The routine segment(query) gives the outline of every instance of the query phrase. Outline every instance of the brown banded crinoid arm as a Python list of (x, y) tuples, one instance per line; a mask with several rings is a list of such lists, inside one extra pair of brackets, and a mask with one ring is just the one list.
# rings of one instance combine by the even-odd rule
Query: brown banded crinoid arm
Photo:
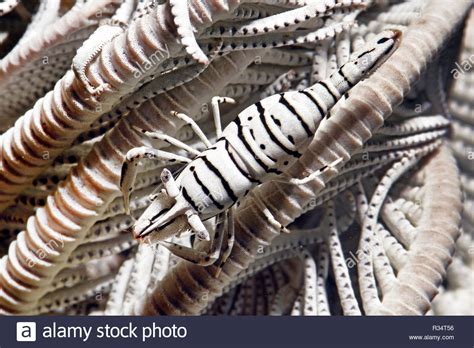
[[(51, 7), (46, 7), (43, 11), (48, 15), (53, 12), (55, 21), (47, 18), (39, 23), (33, 23), (17, 45), (0, 62), (0, 106), (3, 121), (0, 127), (0, 131), (6, 130), (13, 125), (15, 120), (32, 106), (36, 100), (53, 87), (55, 82), (70, 68), (71, 60), (82, 43), (97, 27), (99, 21), (111, 17), (116, 9), (112, 0), (90, 2), (85, 5), (76, 5), (58, 20)], [(101, 18), (95, 17), (101, 12)]]
[(447, 280), (442, 287), (444, 291), (440, 292), (433, 304), (434, 315), (455, 315), (460, 314), (469, 315), (473, 314), (472, 280), (473, 274), (472, 252), (474, 248), (474, 160), (474, 115), (472, 111), (474, 103), (474, 69), (461, 71), (460, 67), (468, 67), (469, 57), (474, 57), (474, 9), (471, 10), (464, 27), (462, 47), (456, 65), (449, 69), (454, 78), (448, 101), (449, 109), (453, 117), (453, 125), (450, 144), (458, 165), (464, 194), (462, 225), (463, 234), (457, 241), (456, 253), (452, 263), (448, 269)]
[(460, 227), (462, 206), (459, 176), (453, 156), (447, 147), (443, 146), (428, 158), (423, 170), (425, 177), (425, 181), (423, 189), (424, 195), (421, 202), (423, 210), (416, 229), (416, 235), (409, 247), (405, 263), (398, 271), (396, 281), (388, 292), (384, 294), (380, 307), (375, 314), (408, 315), (416, 315), (425, 314), (431, 307), (431, 302), (438, 292), (438, 288), (445, 277), (447, 268), (453, 255), (456, 241), (460, 234)]

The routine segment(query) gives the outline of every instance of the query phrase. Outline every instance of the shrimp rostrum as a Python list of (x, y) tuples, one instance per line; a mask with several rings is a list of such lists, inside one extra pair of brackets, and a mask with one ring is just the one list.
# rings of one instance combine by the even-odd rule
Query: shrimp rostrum
[[(218, 103), (232, 103), (233, 99), (216, 97), (211, 100), (217, 139), (213, 145), (190, 117), (175, 112), (174, 115), (189, 124), (206, 146), (205, 150), (201, 152), (160, 132), (141, 131), (151, 138), (163, 140), (191, 154), (193, 159), (148, 147), (135, 148), (128, 152), (122, 168), (121, 186), (127, 210), (138, 161), (143, 158), (186, 163), (175, 178), (169, 170), (165, 169), (161, 173), (162, 190), (152, 197), (152, 202), (131, 228), (134, 236), (139, 239), (149, 239), (161, 242), (175, 254), (191, 262), (203, 265), (217, 264), (221, 266), (230, 253), (233, 241), (233, 208), (236, 203), (260, 184), (270, 180), (275, 180), (295, 185), (304, 184), (340, 162), (329, 163), (318, 171), (303, 178), (290, 178), (284, 172), (301, 156), (301, 152), (311, 141), (320, 122), (340, 98), (356, 84), (371, 73), (391, 55), (398, 45), (401, 35), (398, 30), (386, 30), (375, 37), (360, 50), (351, 55), (348, 62), (326, 79), (300, 91), (291, 91), (270, 96), (246, 108), (222, 131)], [(167, 242), (169, 238), (186, 231), (193, 232), (206, 247), (195, 248)], [(209, 233), (203, 222), (216, 216), (216, 227), (214, 233)], [(277, 221), (268, 213), (269, 223), (279, 225)]]

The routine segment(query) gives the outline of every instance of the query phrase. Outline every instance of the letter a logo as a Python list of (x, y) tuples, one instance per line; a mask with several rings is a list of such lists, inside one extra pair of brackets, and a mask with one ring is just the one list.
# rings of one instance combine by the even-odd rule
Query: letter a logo
[(16, 334), (17, 334), (16, 340), (20, 342), (35, 342), (36, 340), (36, 323), (34, 322), (17, 322), (16, 330)]

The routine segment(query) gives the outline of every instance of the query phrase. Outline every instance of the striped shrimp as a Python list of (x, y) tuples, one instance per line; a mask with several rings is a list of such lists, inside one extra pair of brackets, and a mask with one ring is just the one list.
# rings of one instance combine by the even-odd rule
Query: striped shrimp
[[(270, 96), (246, 108), (222, 131), (220, 119), (219, 103), (233, 103), (233, 99), (222, 97), (213, 97), (212, 106), (217, 139), (213, 146), (190, 116), (174, 112), (175, 116), (189, 124), (206, 146), (205, 150), (201, 152), (163, 133), (140, 130), (151, 138), (164, 141), (190, 153), (193, 159), (148, 147), (139, 147), (129, 151), (123, 164), (120, 185), (127, 210), (139, 159), (145, 158), (186, 164), (175, 178), (169, 170), (165, 169), (161, 173), (162, 190), (151, 198), (151, 204), (134, 224), (131, 229), (135, 237), (142, 240), (152, 240), (161, 242), (176, 255), (187, 260), (204, 266), (217, 263), (219, 270), (230, 253), (233, 243), (233, 216), (234, 204), (263, 182), (274, 180), (297, 185), (307, 183), (327, 169), (336, 166), (342, 159), (328, 165), (304, 178), (291, 178), (284, 173), (301, 155), (300, 151), (311, 141), (320, 122), (339, 99), (353, 86), (371, 73), (388, 58), (398, 45), (401, 34), (398, 30), (388, 30), (381, 33), (350, 57), (349, 61), (329, 77), (303, 90), (286, 92)], [(192, 248), (164, 241), (170, 237), (186, 231), (191, 231), (201, 240), (208, 241), (207, 248)], [(203, 221), (217, 216), (215, 232), (212, 239)], [(284, 232), (283, 228), (267, 211), (266, 218)]]

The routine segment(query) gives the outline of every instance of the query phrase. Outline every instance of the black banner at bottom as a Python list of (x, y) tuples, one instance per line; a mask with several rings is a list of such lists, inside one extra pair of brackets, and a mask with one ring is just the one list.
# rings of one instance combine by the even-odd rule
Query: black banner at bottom
[(397, 348), (424, 347), (469, 348), (474, 346), (474, 332), (473, 317), (97, 317), (70, 317), (50, 316), (48, 317), (0, 317), (0, 348), (23, 347), (71, 348), (86, 345), (90, 347), (129, 347), (141, 346), (186, 347), (273, 347), (313, 347), (333, 348), (352, 347), (372, 347)]

